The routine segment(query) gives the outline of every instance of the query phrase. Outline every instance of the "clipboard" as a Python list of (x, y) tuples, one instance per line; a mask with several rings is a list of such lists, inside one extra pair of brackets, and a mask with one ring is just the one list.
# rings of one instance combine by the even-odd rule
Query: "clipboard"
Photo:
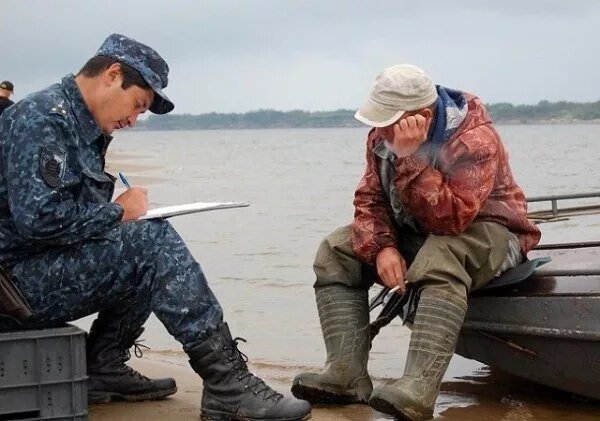
[(215, 210), (237, 208), (250, 206), (248, 202), (197, 202), (185, 204), (176, 205), (151, 209), (144, 215), (138, 218), (138, 220), (167, 218), (175, 216)]

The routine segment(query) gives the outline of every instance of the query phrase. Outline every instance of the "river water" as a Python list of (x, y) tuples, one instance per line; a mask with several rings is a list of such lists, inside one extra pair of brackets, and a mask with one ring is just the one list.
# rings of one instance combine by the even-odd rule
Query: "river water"
[[(335, 228), (351, 221), (353, 193), (364, 168), (365, 129), (287, 129), (283, 130), (195, 131), (132, 131), (118, 134), (111, 147), (107, 165), (113, 172), (124, 170), (133, 184), (147, 186), (152, 207), (198, 201), (249, 201), (251, 207), (175, 217), (172, 221), (200, 263), (224, 309), (233, 334), (248, 339), (244, 349), (254, 363), (279, 381), (289, 384), (296, 373), (321, 366), (325, 356), (312, 289), (312, 261), (321, 238)], [(600, 406), (566, 396), (501, 373), (474, 361), (455, 356), (447, 373), (436, 409), (436, 416), (445, 420), (585, 420), (600, 419)], [(498, 127), (510, 152), (514, 175), (528, 196), (600, 190), (600, 125), (516, 125)], [(395, 322), (380, 333), (372, 348), (369, 369), (375, 381), (401, 377), (411, 331)], [(565, 221), (540, 225), (544, 232), (543, 242), (573, 241), (600, 239), (600, 225)], [(146, 325), (145, 343), (155, 350), (180, 351), (179, 347), (153, 315)], [(387, 418), (364, 407), (331, 410), (331, 419), (378, 420)], [(79, 323), (89, 327), (88, 318)]]

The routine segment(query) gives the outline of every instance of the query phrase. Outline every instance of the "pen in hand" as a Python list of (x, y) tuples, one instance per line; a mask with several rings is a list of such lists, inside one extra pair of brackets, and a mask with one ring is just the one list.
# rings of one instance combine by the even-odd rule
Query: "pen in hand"
[(132, 187), (124, 174), (120, 172), (118, 174), (121, 181), (126, 186), (127, 190), (119, 195), (114, 201), (121, 206), (124, 211), (121, 220), (124, 221), (130, 221), (138, 219), (140, 216), (145, 215), (148, 209), (148, 205), (147, 190), (142, 187)]
[(131, 186), (124, 174), (121, 172), (118, 173), (119, 177), (124, 185), (129, 189), (131, 188)]

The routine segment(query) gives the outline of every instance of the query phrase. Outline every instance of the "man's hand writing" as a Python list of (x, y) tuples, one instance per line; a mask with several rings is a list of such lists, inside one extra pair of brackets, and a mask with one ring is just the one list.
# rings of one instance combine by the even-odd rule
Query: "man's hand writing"
[(125, 211), (122, 217), (122, 221), (129, 221), (138, 219), (141, 216), (145, 215), (148, 209), (148, 204), (147, 189), (140, 187), (132, 187), (120, 195), (115, 199), (115, 203), (119, 203), (123, 207)]

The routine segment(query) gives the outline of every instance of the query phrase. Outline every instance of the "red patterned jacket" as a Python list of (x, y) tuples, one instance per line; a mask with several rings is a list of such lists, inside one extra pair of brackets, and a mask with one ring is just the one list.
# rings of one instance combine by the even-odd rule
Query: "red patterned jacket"
[(373, 265), (378, 252), (383, 248), (396, 245), (398, 241), (394, 209), (399, 207), (416, 220), (421, 229), (427, 233), (442, 235), (457, 235), (465, 231), (476, 218), (495, 221), (504, 225), (519, 238), (524, 255), (539, 242), (541, 232), (527, 217), (527, 205), (523, 192), (514, 180), (508, 160), (508, 154), (497, 132), (492, 125), (490, 116), (478, 97), (466, 94), (468, 102), (467, 116), (454, 135), (440, 147), (434, 169), (424, 147), (415, 154), (406, 158), (394, 159), (393, 187), (397, 193), (394, 197), (402, 203), (394, 206), (382, 184), (381, 167), (386, 163), (376, 152), (381, 149), (382, 139), (374, 135), (374, 129), (370, 132), (367, 141), (367, 164), (365, 173), (358, 185), (354, 198), (355, 212), (352, 227), (352, 238), (353, 248), (359, 259)]

